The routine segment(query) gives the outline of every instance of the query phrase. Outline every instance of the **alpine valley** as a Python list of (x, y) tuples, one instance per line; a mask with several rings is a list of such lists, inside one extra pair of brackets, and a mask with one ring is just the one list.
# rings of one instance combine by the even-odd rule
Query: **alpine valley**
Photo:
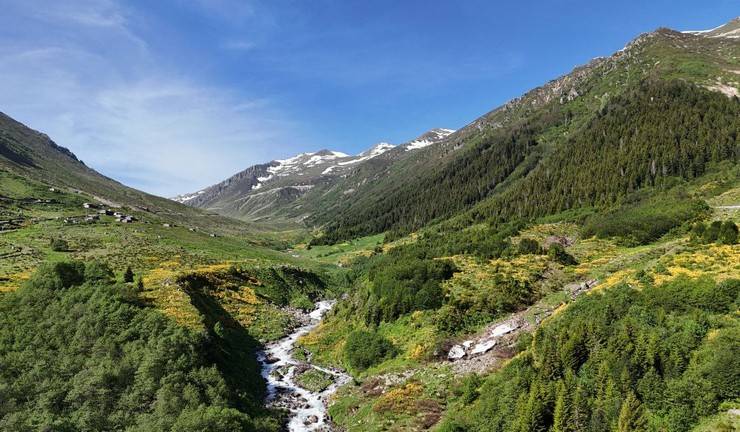
[(356, 156), (324, 149), (252, 166), (206, 189), (165, 199), (136, 190), (98, 173), (48, 137), (0, 113), (0, 431), (555, 431), (740, 431), (740, 139), (740, 17), (709, 31), (681, 32), (663, 28), (638, 36), (617, 53), (587, 63), (490, 111), (457, 130), (436, 127), (402, 144), (380, 143)]

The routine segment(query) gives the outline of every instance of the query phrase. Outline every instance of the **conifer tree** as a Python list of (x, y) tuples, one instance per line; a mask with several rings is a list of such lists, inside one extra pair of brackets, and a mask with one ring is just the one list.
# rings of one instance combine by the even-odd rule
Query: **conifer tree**
[(128, 266), (125, 271), (123, 277), (123, 281), (126, 283), (130, 283), (134, 282), (134, 275), (132, 270), (130, 266)]
[(555, 408), (554, 408), (552, 432), (567, 432), (571, 431), (570, 400), (567, 387), (563, 381), (559, 381), (557, 384)]
[(644, 414), (643, 407), (633, 392), (629, 392), (621, 407), (618, 422), (618, 432), (641, 432), (646, 430), (647, 423)]

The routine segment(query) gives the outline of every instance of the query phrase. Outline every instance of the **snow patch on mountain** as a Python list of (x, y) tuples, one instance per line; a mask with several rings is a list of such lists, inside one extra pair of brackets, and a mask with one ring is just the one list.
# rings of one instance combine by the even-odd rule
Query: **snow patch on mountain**
[(377, 144), (368, 150), (364, 152), (359, 155), (361, 157), (365, 157), (370, 158), (378, 156), (396, 147), (394, 145), (386, 142), (382, 142)]
[(334, 160), (349, 157), (344, 153), (336, 151), (330, 151), (325, 150), (318, 152), (313, 152), (303, 153), (287, 159), (278, 160), (274, 160), (266, 170), (273, 175), (284, 177), (295, 173), (299, 173), (301, 169), (320, 165)]
[(451, 129), (438, 128), (431, 131), (423, 135), (415, 140), (408, 143), (404, 145), (405, 151), (410, 151), (420, 149), (428, 146), (438, 142), (444, 139), (456, 131)]
[(683, 33), (696, 34), (704, 34), (712, 32), (717, 30), (723, 27), (726, 24), (721, 25), (711, 29), (705, 30), (688, 30), (681, 32)]
[(725, 24), (719, 26), (708, 30), (698, 30), (684, 31), (683, 33), (691, 34), (714, 38), (721, 38), (740, 39), (740, 17), (738, 17)]
[(355, 158), (348, 160), (339, 162), (335, 165), (326, 168), (322, 173), (322, 175), (328, 175), (338, 168), (344, 166), (356, 164), (376, 157), (396, 147), (395, 145), (385, 142), (381, 142), (370, 149), (361, 153)]
[(194, 199), (201, 195), (205, 192), (204, 190), (200, 190), (200, 191), (190, 194), (184, 195), (179, 195), (170, 199), (174, 201), (181, 203), (185, 203)]

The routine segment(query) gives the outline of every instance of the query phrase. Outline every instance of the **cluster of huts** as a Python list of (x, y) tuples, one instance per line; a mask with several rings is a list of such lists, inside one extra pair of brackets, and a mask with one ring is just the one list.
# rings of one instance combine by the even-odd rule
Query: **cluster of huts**
[(83, 206), (86, 209), (97, 209), (97, 214), (88, 216), (85, 218), (94, 218), (90, 221), (94, 221), (98, 220), (101, 215), (113, 216), (117, 222), (124, 223), (132, 223), (136, 221), (136, 217), (117, 211), (112, 210), (108, 208), (100, 208), (100, 206), (96, 204), (90, 203), (84, 203)]

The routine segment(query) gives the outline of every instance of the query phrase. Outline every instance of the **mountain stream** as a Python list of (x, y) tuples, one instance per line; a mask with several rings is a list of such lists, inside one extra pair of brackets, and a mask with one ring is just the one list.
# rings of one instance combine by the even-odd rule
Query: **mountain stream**
[[(288, 430), (292, 432), (323, 432), (332, 430), (331, 423), (328, 418), (327, 411), (328, 398), (342, 385), (350, 381), (350, 376), (341, 371), (322, 367), (298, 360), (293, 357), (293, 349), (297, 339), (308, 333), (318, 325), (324, 314), (334, 306), (335, 301), (321, 301), (316, 303), (316, 309), (309, 314), (309, 321), (296, 329), (286, 337), (273, 343), (268, 344), (264, 350), (258, 353), (258, 359), (262, 366), (262, 376), (266, 379), (268, 388), (267, 403), (271, 406), (290, 410), (290, 420), (288, 424)], [(311, 367), (331, 376), (333, 383), (322, 391), (318, 392), (309, 390), (302, 387), (295, 382), (297, 368)]]

